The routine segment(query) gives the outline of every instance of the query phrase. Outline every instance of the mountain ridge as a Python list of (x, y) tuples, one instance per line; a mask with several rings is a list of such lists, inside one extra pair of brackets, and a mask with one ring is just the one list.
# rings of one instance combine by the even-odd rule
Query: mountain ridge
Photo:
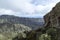
[(41, 18), (31, 18), (19, 17), (11, 15), (1, 15), (0, 18), (0, 22), (1, 20), (0, 24), (1, 22), (5, 21), (3, 22), (9, 22), (13, 24), (23, 24), (32, 28), (33, 30), (35, 26), (36, 27), (35, 30), (39, 25), (39, 27), (43, 25), (44, 23), (43, 19)]

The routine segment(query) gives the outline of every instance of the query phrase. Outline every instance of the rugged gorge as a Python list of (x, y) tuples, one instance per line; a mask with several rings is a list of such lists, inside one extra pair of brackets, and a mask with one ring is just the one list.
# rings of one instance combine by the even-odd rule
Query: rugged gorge
[(5, 23), (16, 24), (22, 24), (29, 27), (34, 30), (35, 29), (39, 28), (39, 27), (43, 26), (44, 22), (42, 18), (30, 18), (18, 17), (10, 15), (4, 15), (0, 16), (0, 25), (1, 23)]
[(42, 18), (29, 18), (19, 17), (11, 15), (1, 15), (0, 18), (0, 35), (1, 39), (0, 37), (1, 40), (6, 40), (4, 39), (8, 40), (6, 39), (11, 40), (12, 40), (12, 38), (16, 36), (20, 33), (22, 33), (20, 35), (24, 36), (25, 33), (23, 32), (26, 31), (27, 32), (31, 30), (35, 30), (41, 27), (42, 27), (44, 22)]
[(17, 38), (20, 36), (18, 36), (14, 38), (13, 39), (13, 40), (17, 39), (18, 40), (60, 40), (60, 1), (59, 4), (58, 2), (54, 8), (53, 6), (53, 9), (48, 13), (44, 16), (44, 19), (45, 23), (43, 27), (36, 30), (33, 30), (27, 33), (26, 38)]
[(8, 31), (20, 31), (24, 30), (22, 31), (26, 30), (24, 31), (34, 30), (42, 26), (43, 24), (43, 19), (42, 18), (38, 19), (40, 18), (28, 18), (18, 17), (10, 15), (1, 15), (0, 18), (0, 32), (1, 32), (5, 31), (3, 32)]

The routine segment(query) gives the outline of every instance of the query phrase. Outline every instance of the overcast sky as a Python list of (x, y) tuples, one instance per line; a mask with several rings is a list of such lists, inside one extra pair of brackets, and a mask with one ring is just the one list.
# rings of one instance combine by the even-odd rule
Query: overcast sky
[(23, 17), (42, 17), (52, 9), (56, 4), (56, 3), (60, 2), (60, 0), (0, 0), (0, 15), (4, 15), (2, 14), (9, 15), (13, 15)]

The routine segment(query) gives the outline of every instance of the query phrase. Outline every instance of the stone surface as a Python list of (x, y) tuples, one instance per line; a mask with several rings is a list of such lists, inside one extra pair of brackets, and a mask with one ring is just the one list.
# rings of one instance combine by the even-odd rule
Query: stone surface
[(46, 27), (50, 28), (48, 27), (56, 27), (57, 29), (57, 37), (58, 39), (56, 40), (60, 40), (60, 2), (58, 3), (57, 3), (55, 7), (47, 14), (44, 16), (45, 23), (44, 27), (46, 28)]
[[(49, 13), (44, 16), (45, 24), (51, 26), (55, 27), (58, 26), (59, 28), (60, 20), (60, 1)], [(50, 24), (51, 25), (48, 24), (49, 22)]]

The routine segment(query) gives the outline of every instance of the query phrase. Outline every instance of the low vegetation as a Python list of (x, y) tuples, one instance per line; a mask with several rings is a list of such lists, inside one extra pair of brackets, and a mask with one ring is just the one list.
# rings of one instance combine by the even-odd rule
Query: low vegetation
[[(26, 32), (25, 38), (23, 37), (22, 36), (23, 35), (19, 36), (18, 36), (12, 39), (16, 39), (19, 40), (17, 39), (23, 40), (57, 40), (58, 39), (57, 36), (58, 36), (57, 32), (57, 28), (53, 27), (52, 27), (48, 29), (47, 30), (43, 29), (41, 29), (43, 30), (38, 32), (39, 31), (31, 31), (27, 33)], [(43, 33), (44, 30), (46, 31), (44, 32)], [(21, 37), (23, 38), (21, 39), (20, 37)]]

